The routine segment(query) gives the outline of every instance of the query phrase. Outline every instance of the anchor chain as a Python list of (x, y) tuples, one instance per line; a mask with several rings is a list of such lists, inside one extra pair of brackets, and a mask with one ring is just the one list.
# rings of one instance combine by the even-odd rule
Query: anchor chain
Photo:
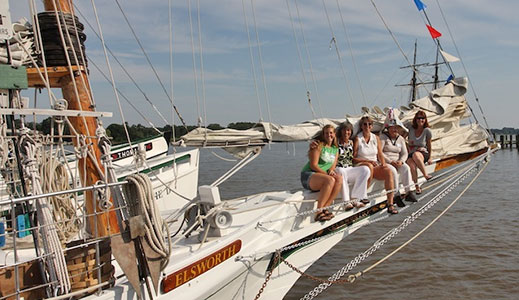
[[(435, 197), (417, 211), (403, 220), (401, 224), (390, 231), (384, 236), (373, 244), (370, 248), (356, 257), (345, 266), (330, 277), (330, 280), (323, 282), (309, 292), (304, 297), (300, 298), (306, 300), (312, 299), (322, 293), (327, 288), (337, 281), (385, 244), (394, 237), (415, 220), (437, 203), (454, 189), (470, 175), (479, 169), (481, 161), (478, 161), (468, 170), (455, 181), (454, 181)], [(358, 277), (359, 277), (363, 274), (360, 272), (356, 274), (348, 276), (348, 280), (352, 282)]]

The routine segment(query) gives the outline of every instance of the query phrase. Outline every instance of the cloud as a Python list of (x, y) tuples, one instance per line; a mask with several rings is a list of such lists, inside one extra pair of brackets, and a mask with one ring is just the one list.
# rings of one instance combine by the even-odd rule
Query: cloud
[[(284, 0), (234, 0), (200, 1), (200, 37), (198, 29), (196, 0), (172, 1), (174, 80), (176, 96), (181, 104), (191, 105), (194, 97), (193, 53), (198, 76), (201, 72), (199, 37), (202, 41), (204, 76), (208, 98), (224, 99), (241, 108), (248, 102), (251, 110), (257, 106), (249, 51), (253, 52), (258, 86), (262, 88), (261, 68), (256, 37), (257, 29), (262, 53), (262, 63), (272, 101), (283, 101), (271, 107), (302, 106), (300, 110), (305, 112), (308, 108), (300, 102), (300, 95), (305, 93), (301, 63), (311, 89), (310, 62), (322, 97), (336, 98), (344, 93), (344, 84), (336, 52), (329, 49), (332, 32), (328, 23), (329, 19), (339, 47), (344, 67), (355, 95), (360, 94), (343, 26), (343, 21), (351, 41), (353, 53), (366, 94), (374, 98), (382, 87), (386, 87), (380, 101), (390, 102), (407, 97), (400, 89), (393, 89), (392, 85), (409, 75), (406, 69), (396, 75), (395, 69), (407, 64), (398, 47), (411, 59), (414, 42), (418, 39), (418, 62), (432, 62), (435, 58), (434, 45), (424, 25), (425, 21), (412, 2), (374, 0), (376, 7), (399, 44), (394, 42), (370, 1), (339, 1), (340, 14), (335, 0), (325, 0), (328, 16), (321, 1), (309, 0), (297, 0), (299, 15), (294, 0), (289, 0), (292, 23)], [(457, 55), (456, 48), (460, 51), (468, 69), (478, 71), (477, 75), (469, 74), (479, 82), (509, 82), (509, 78), (503, 78), (502, 73), (512, 76), (507, 70), (516, 70), (519, 66), (515, 58), (519, 45), (515, 37), (519, 35), (519, 19), (515, 16), (519, 8), (519, 2), (502, 0), (441, 0), (441, 12), (436, 1), (428, 1), (427, 13), (434, 27), (442, 33), (441, 44), (448, 52)], [(106, 42), (137, 81), (152, 95), (167, 105), (167, 101), (154, 75), (115, 1), (95, 1)], [(169, 40), (168, 1), (119, 1), (129, 21), (162, 80), (169, 91)], [(211, 104), (211, 111), (224, 123), (244, 119), (237, 113), (243, 113), (242, 109), (230, 109), (226, 106)], [(102, 64), (105, 58), (100, 43), (88, 27), (87, 53), (97, 63)], [(77, 8), (97, 32), (96, 19), (89, 1), (75, 1)], [(27, 1), (9, 1), (14, 20), (28, 15)], [(112, 59), (112, 64), (117, 80), (125, 90), (131, 90), (131, 82)], [(494, 92), (509, 106), (519, 109), (512, 100), (515, 96), (513, 91), (503, 88)], [(287, 124), (302, 121), (303, 115), (285, 114)], [(504, 122), (490, 106), (489, 119), (497, 124)], [(249, 49), (245, 24), (246, 16), (253, 49)], [(299, 60), (292, 27), (294, 25), (301, 55)], [(490, 97), (492, 86), (487, 84), (482, 95)], [(102, 78), (94, 76), (93, 84), (105, 84)], [(190, 124), (196, 119), (196, 113), (189, 109)], [(192, 30), (189, 22), (188, 3), (191, 3)], [(257, 113), (246, 112), (246, 116), (254, 117)], [(455, 65), (455, 70), (462, 70), (461, 65)], [(456, 44), (449, 38), (452, 32)], [(442, 11), (448, 22), (444, 24)], [(103, 85), (102, 92), (110, 90)], [(246, 14), (242, 14), (244, 2)], [(114, 97), (106, 93), (106, 98)]]

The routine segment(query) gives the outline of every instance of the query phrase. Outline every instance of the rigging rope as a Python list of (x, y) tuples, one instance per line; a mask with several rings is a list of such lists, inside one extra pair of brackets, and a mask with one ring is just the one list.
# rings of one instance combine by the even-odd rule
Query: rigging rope
[(326, 5), (325, 0), (322, 0), (322, 2), (325, 13), (329, 27), (332, 37), (331, 41), (330, 42), (330, 51), (333, 42), (333, 46), (334, 45), (342, 74), (345, 84), (346, 90), (350, 98), (350, 100), (352, 104), (354, 112), (358, 112), (357, 110), (354, 102), (354, 98), (351, 91), (351, 87), (349, 82), (347, 78), (346, 71), (345, 71), (339, 47), (333, 28)]
[(312, 114), (313, 119), (318, 119), (312, 104), (310, 95), (310, 91), (304, 68), (303, 61), (296, 32), (292, 15), (289, 3), (289, 0), (285, 0), (286, 3), (289, 16), (296, 46), (297, 53), (303, 79), (305, 85), (307, 100), (309, 106)]
[(150, 247), (157, 253), (162, 256), (161, 269), (162, 271), (168, 263), (171, 252), (171, 243), (169, 229), (166, 222), (161, 218), (159, 210), (153, 198), (153, 189), (150, 179), (144, 174), (132, 174), (126, 178), (129, 183), (123, 186), (131, 216), (142, 216), (145, 222), (146, 238)]
[[(119, 2), (119, 0), (115, 0), (115, 1), (121, 12), (128, 26), (140, 48), (152, 70), (160, 85), (166, 96), (170, 102), (171, 104), (175, 109), (177, 111), (176, 107), (175, 107), (173, 99), (173, 95), (170, 96), (167, 91), (150, 59), (141, 42), (128, 19), (122, 7)], [(166, 123), (169, 124), (169, 122)], [(104, 46), (104, 41), (103, 44)]]
[(261, 46), (259, 38), (259, 34), (258, 29), (255, 12), (254, 1), (255, 0), (251, 0), (251, 4), (252, 12), (253, 19), (257, 45), (258, 49), (258, 55), (262, 77), (263, 86), (264, 90), (264, 96), (266, 104), (268, 116), (269, 116), (269, 122), (272, 122), (272, 120), (270, 108), (269, 93), (267, 87), (266, 78), (264, 70), (263, 62), (262, 57)]
[[(307, 43), (304, 31), (303, 25), (299, 8), (297, 0), (294, 0), (300, 29), (306, 54), (309, 65), (309, 69), (313, 84), (317, 100), (319, 110), (321, 118), (324, 116), (322, 111), (320, 98), (319, 93), (317, 87), (317, 83), (315, 78), (312, 64), (308, 46)], [(310, 103), (310, 99), (309, 92), (307, 92), (308, 96), (308, 100)]]
[[(400, 52), (404, 57), (408, 64), (409, 65), (410, 65), (413, 70), (413, 71), (417, 73), (417, 78), (420, 82), (420, 83), (424, 84), (425, 81), (418, 75), (418, 71), (413, 64), (412, 64), (400, 45), (391, 29), (390, 28), (378, 9), (374, 1), (375, 0), (370, 0), (377, 14), (383, 23), (386, 29), (389, 33), (393, 40), (397, 46)], [(427, 91), (429, 94), (429, 90), (425, 87), (424, 87)]]
[(192, 57), (192, 62), (194, 83), (195, 97), (197, 110), (198, 120), (197, 118), (198, 127), (201, 127), (201, 122), (200, 101), (198, 83), (198, 78), (196, 64), (195, 50), (194, 39), (194, 34), (192, 18), (191, 5), (191, 0), (187, 0), (188, 6), (189, 23), (190, 29), (190, 38)]
[(353, 67), (354, 67), (355, 72), (356, 76), (359, 86), (360, 90), (364, 103), (365, 106), (367, 106), (367, 102), (366, 98), (362, 84), (354, 55), (351, 41), (347, 30), (346, 29), (344, 18), (339, 4), (339, 0), (336, 0), (336, 2), (342, 25), (348, 45)]
[[(107, 52), (106, 46), (100, 22), (95, 3), (95, 0), (91, 0), (92, 6), (94, 13), (101, 42), (104, 54), (106, 64), (109, 71), (110, 79), (113, 89), (116, 100), (121, 117), (124, 129), (130, 149), (133, 149), (130, 137), (122, 108), (117, 90), (113, 73)], [(134, 150), (131, 150), (132, 155)]]
[[(206, 90), (205, 85), (204, 66), (203, 53), (202, 38), (201, 23), (200, 12), (200, 0), (197, 0), (197, 13), (198, 35), (198, 39), (200, 55), (199, 54), (200, 64), (200, 77), (202, 85), (202, 94), (203, 112), (204, 116), (203, 123), (204, 127), (207, 128), (207, 119), (206, 96)], [(207, 140), (207, 131), (208, 130), (204, 131)]]
[[(44, 253), (49, 254), (46, 260), (46, 264), (49, 268), (48, 273), (50, 277), (50, 281), (56, 293), (67, 293), (70, 289), (71, 284), (64, 255), (51, 212), (51, 208), (48, 203), (46, 198), (38, 198), (35, 202), (39, 227), (37, 228), (43, 237), (41, 240), (44, 247)], [(39, 147), (33, 139), (28, 134), (28, 129), (22, 129), (18, 147), (19, 147), (23, 157), (22, 165), (29, 182), (31, 182), (32, 192), (35, 196), (43, 193), (37, 160)]]
[[(151, 100), (140, 86), (115, 54), (108, 45), (105, 44), (107, 50), (130, 80), (143, 96), (146, 101), (164, 122), (166, 124), (170, 123), (166, 119)], [(77, 7), (75, 7), (79, 14), (82, 18), (99, 40), (101, 40), (99, 35), (88, 20)], [(142, 114), (130, 101), (117, 87), (117, 90), (119, 93), (139, 114), (145, 120), (150, 124), (152, 123), (145, 118)], [(96, 64), (92, 57), (88, 57), (89, 60), (103, 76), (110, 84), (110, 79), (106, 75)], [(178, 117), (186, 128), (187, 128), (185, 123), (181, 115), (177, 112)]]
[(255, 66), (254, 62), (252, 46), (251, 41), (249, 27), (248, 22), (245, 5), (245, 0), (242, 0), (242, 6), (244, 18), (245, 27), (248, 39), (249, 52), (251, 63), (252, 74), (253, 76), (253, 80), (257, 102), (259, 114), (259, 121), (261, 122), (263, 121), (263, 117), (262, 113), (261, 104), (258, 87)]
[[(473, 93), (478, 106), (483, 118), (486, 128), (488, 134), (490, 130), (490, 129), (485, 115), (481, 106), (473, 84), (472, 85), (472, 80), (470, 79), (469, 74), (466, 68), (460, 52), (458, 48), (452, 33), (449, 25), (448, 24), (443, 11), (438, 0), (436, 0), (439, 9), (450, 36), (456, 51), (468, 80), (469, 80), (470, 86)], [(491, 140), (495, 142), (493, 134), (489, 134)]]

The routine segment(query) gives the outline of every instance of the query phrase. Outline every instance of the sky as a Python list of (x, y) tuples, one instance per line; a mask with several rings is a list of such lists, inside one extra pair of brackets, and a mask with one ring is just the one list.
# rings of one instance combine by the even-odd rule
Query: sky
[[(264, 0), (172, 1), (170, 26), (168, 0), (124, 1), (118, 0), (132, 28), (128, 26), (116, 1), (94, 1), (106, 44), (139, 86), (134, 85), (112, 56), (109, 60), (116, 85), (125, 97), (119, 94), (124, 120), (132, 124), (163, 126), (167, 123), (179, 124), (179, 119), (173, 119), (172, 101), (188, 125), (217, 123), (224, 126), (232, 122), (264, 120), (282, 124), (292, 124), (319, 117), (342, 118), (347, 114), (358, 114), (362, 106), (407, 106), (410, 88), (394, 86), (409, 83), (411, 76), (410, 68), (401, 69), (412, 61), (414, 44), (417, 40), (417, 63), (433, 63), (436, 55), (435, 44), (425, 26), (425, 19), (412, 0)], [(476, 96), (491, 128), (519, 127), (517, 91), (519, 62), (519, 1), (505, 0), (424, 0), (427, 15), (433, 27), (442, 33), (440, 41), (445, 51), (462, 59), (463, 64), (459, 62), (450, 64), (456, 77), (468, 76), (471, 86), (466, 96), (479, 121), (483, 122)], [(114, 117), (104, 120), (105, 125), (122, 121), (113, 87), (92, 64), (98, 65), (105, 74), (109, 74), (102, 45), (87, 23), (98, 31), (92, 1), (75, 1), (76, 13), (85, 25), (87, 55), (90, 61), (90, 78), (98, 111), (114, 111)], [(13, 21), (23, 17), (30, 18), (27, 1), (9, 1)], [(424, 68), (419, 75), (422, 81), (429, 81), (434, 72), (433, 68)], [(440, 72), (440, 78), (446, 79), (451, 72), (444, 68)], [(427, 95), (429, 89), (419, 91), (422, 97)], [(170, 49), (170, 28), (172, 33), (172, 53)], [(384, 21), (393, 34), (395, 42), (385, 26)], [(151, 67), (139, 44), (140, 43), (151, 63)], [(173, 57), (173, 68), (170, 67), (170, 52)], [(136, 110), (127, 103), (124, 97), (131, 101)], [(308, 102), (307, 91), (309, 91), (312, 105)], [(38, 100), (39, 105), (49, 105), (44, 101)], [(133, 36), (132, 29), (138, 37), (138, 42)], [(36, 1), (40, 11), (42, 4)]]

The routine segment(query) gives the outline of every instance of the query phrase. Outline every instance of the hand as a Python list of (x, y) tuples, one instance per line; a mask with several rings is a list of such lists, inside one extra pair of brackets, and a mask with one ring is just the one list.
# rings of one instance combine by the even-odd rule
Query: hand
[(395, 161), (391, 162), (391, 164), (392, 165), (396, 168), (400, 168), (398, 167), (402, 166), (403, 163), (400, 161)]
[(313, 140), (310, 144), (310, 149), (314, 149), (318, 147), (319, 143), (315, 140)]
[(429, 158), (427, 162), (428, 165), (432, 164), (432, 158)]
[(336, 171), (331, 169), (329, 170), (328, 171), (328, 175), (333, 176), (337, 173), (334, 172)]
[(378, 161), (370, 161), (371, 164), (375, 167), (377, 167), (379, 165)]

